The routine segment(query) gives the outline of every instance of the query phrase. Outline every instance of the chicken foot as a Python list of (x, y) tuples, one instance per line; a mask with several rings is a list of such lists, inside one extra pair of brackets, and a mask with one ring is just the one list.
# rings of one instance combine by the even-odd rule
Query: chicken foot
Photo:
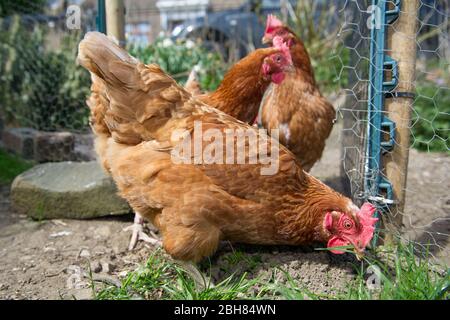
[(130, 226), (123, 229), (124, 231), (128, 231), (132, 230), (132, 234), (128, 250), (133, 250), (136, 245), (138, 240), (141, 240), (145, 242), (149, 243), (153, 245), (161, 246), (161, 241), (156, 235), (153, 230), (149, 230), (150, 236), (145, 233), (143, 226), (144, 220), (142, 216), (136, 211), (133, 225)]

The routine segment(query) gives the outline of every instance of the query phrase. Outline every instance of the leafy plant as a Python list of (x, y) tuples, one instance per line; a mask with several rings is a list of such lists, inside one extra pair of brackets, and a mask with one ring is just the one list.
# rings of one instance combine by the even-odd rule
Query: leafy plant
[(191, 40), (187, 40), (183, 41), (179, 40), (175, 42), (166, 38), (159, 38), (151, 45), (146, 47), (138, 46), (130, 46), (129, 49), (130, 54), (147, 64), (154, 63), (160, 65), (162, 69), (173, 76), (178, 82), (185, 83), (190, 73), (194, 66), (198, 66), (199, 72), (200, 84), (203, 90), (208, 91), (214, 91), (220, 83), (226, 70), (226, 66), (223, 63), (219, 54), (209, 52), (201, 46), (201, 43), (196, 43)]

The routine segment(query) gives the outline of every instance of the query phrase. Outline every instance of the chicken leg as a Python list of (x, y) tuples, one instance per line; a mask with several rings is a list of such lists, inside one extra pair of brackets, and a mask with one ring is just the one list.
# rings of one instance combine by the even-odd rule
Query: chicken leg
[(136, 245), (138, 240), (141, 240), (151, 244), (161, 246), (161, 240), (156, 236), (154, 232), (150, 230), (150, 236), (145, 233), (143, 229), (143, 225), (144, 221), (143, 217), (137, 212), (136, 211), (133, 225), (130, 226), (125, 228), (124, 231), (127, 231), (132, 230), (132, 234), (128, 250), (133, 250)]

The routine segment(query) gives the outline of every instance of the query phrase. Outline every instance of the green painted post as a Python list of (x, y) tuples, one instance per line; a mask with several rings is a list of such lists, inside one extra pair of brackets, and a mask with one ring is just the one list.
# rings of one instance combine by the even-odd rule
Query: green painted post
[(105, 4), (105, 0), (99, 0), (97, 1), (98, 7), (98, 11), (96, 19), (97, 29), (100, 33), (101, 32), (105, 34), (107, 33), (106, 26), (106, 17)]

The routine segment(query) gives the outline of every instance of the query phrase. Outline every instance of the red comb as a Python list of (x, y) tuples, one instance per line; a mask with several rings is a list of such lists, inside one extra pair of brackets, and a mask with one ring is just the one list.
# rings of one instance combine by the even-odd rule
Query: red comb
[(292, 64), (292, 59), (288, 45), (284, 42), (282, 38), (278, 36), (275, 36), (273, 40), (273, 47), (274, 47), (280, 50), (286, 58), (289, 64)]
[(379, 218), (374, 218), (373, 215), (376, 211), (376, 207), (369, 203), (364, 203), (360, 210), (357, 214), (360, 223), (362, 227), (362, 229), (360, 237), (361, 243), (364, 247), (368, 245), (372, 238), (375, 230), (375, 225)]
[(283, 25), (283, 23), (275, 16), (271, 14), (269, 14), (267, 18), (265, 34), (272, 33), (276, 28), (284, 26)]

